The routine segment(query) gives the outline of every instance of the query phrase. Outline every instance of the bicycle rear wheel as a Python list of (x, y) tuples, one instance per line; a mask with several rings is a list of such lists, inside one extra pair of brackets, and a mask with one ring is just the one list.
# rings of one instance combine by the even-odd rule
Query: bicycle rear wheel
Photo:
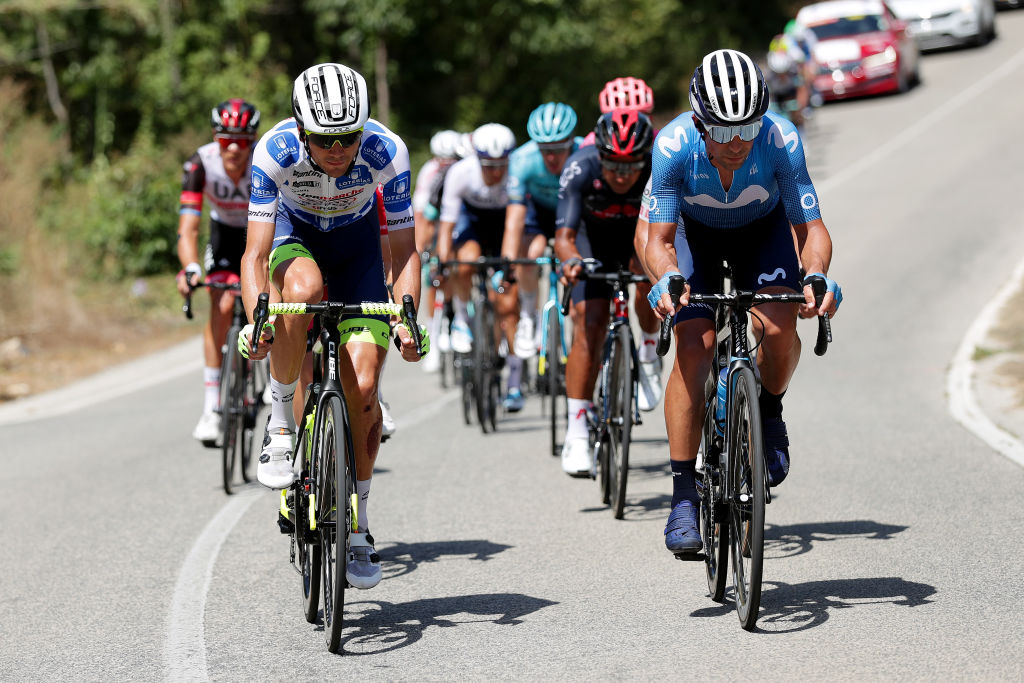
[(316, 520), (315, 514), (310, 516), (310, 499), (303, 484), (306, 478), (314, 482), (318, 480), (320, 459), (312, 457), (312, 428), (304, 428), (300, 425), (300, 434), (298, 446), (298, 457), (303, 464), (298, 482), (293, 485), (293, 520), (295, 541), (297, 550), (297, 562), (302, 578), (303, 614), (308, 623), (315, 623), (318, 615), (321, 584), (322, 560), (319, 532), (311, 522)]
[(493, 344), (494, 328), (494, 312), (489, 302), (484, 301), (475, 306), (476, 313), (473, 320), (473, 381), (478, 421), (483, 432), (487, 433), (494, 430), (494, 420), (491, 415), (491, 411), (496, 409), (496, 405), (490, 405), (492, 389), (491, 376), (492, 368), (490, 348)]
[(762, 433), (756, 382), (752, 370), (744, 367), (735, 372), (735, 386), (730, 404), (728, 434), (730, 509), (730, 530), (732, 562), (736, 608), (742, 627), (748, 631), (754, 628), (758, 615), (762, 578), (765, 495), (765, 471), (762, 440)]
[(255, 478), (252, 468), (254, 447), (261, 447), (261, 441), (256, 438), (258, 416), (262, 403), (261, 373), (265, 372), (263, 362), (243, 361), (241, 366), (244, 371), (244, 383), (242, 425), (242, 437), (238, 459), (239, 469), (244, 483), (250, 483)]
[(635, 373), (633, 361), (631, 335), (627, 325), (619, 325), (615, 331), (610, 355), (607, 376), (607, 388), (605, 400), (609, 402), (609, 419), (608, 432), (610, 436), (608, 454), (608, 474), (609, 500), (615, 519), (622, 519), (624, 512), (626, 485), (628, 477), (628, 463), (633, 413), (633, 404)]
[[(223, 354), (220, 385), (220, 404), (222, 435), (221, 439), (222, 461), (222, 485), (226, 494), (231, 494), (236, 460), (244, 439), (242, 433), (244, 428), (243, 405), (244, 379), (242, 375), (242, 356), (229, 345)], [(231, 327), (227, 339), (237, 338), (239, 327)]]
[[(559, 399), (565, 396), (564, 383), (565, 367), (561, 360), (563, 332), (561, 328), (558, 309), (552, 305), (548, 310), (546, 321), (547, 335), (545, 354), (546, 354), (546, 389), (550, 405), (550, 434), (551, 454), (559, 457), (560, 451), (558, 442), (560, 429), (564, 432), (567, 409), (567, 399)], [(561, 420), (562, 426), (558, 426)]]
[(468, 426), (472, 424), (474, 410), (476, 401), (475, 396), (475, 389), (473, 383), (473, 373), (469, 354), (459, 354), (454, 362), (460, 383), (461, 393), (461, 399), (464, 424)]
[[(704, 459), (702, 467), (697, 474), (697, 481), (700, 498), (700, 513), (701, 535), (704, 543), (706, 578), (711, 599), (717, 602), (723, 602), (726, 588), (729, 541), (728, 506), (724, 504), (725, 488), (721, 465), (720, 439), (716, 437), (714, 421), (714, 399), (716, 386), (710, 379), (705, 391), (708, 398), (705, 405), (702, 450)], [(717, 370), (712, 374), (717, 379)]]
[(317, 455), (320, 470), (316, 485), (317, 525), (319, 529), (322, 560), (323, 619), (325, 638), (330, 652), (335, 653), (340, 650), (345, 596), (348, 547), (353, 515), (352, 498), (355, 493), (355, 474), (351, 469), (352, 455), (351, 434), (344, 402), (339, 396), (331, 396), (324, 405), (318, 435)]

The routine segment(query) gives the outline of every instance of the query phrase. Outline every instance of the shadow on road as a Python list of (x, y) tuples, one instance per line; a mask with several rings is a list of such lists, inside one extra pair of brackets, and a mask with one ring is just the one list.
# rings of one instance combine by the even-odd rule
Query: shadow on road
[[(887, 604), (909, 607), (915, 607), (931, 603), (930, 597), (937, 592), (932, 585), (909, 581), (896, 577), (878, 577), (874, 578), (842, 579), (810, 582), (792, 585), (780, 582), (765, 581), (761, 599), (761, 612), (756, 631), (763, 633), (791, 633), (819, 626), (828, 620), (831, 610), (847, 609), (872, 604)], [(729, 592), (726, 604), (696, 610), (690, 615), (696, 617), (715, 617), (726, 616), (735, 609)]]
[(345, 636), (342, 644), (343, 652), (348, 655), (369, 655), (385, 653), (413, 644), (421, 638), (429, 627), (449, 628), (472, 623), (491, 623), (501, 625), (515, 625), (523, 623), (523, 617), (557, 602), (515, 593), (497, 593), (425, 599), (395, 604), (379, 601), (350, 602), (345, 607)]
[(856, 537), (872, 540), (889, 540), (896, 534), (906, 530), (907, 526), (878, 523), (870, 520), (851, 520), (787, 525), (765, 524), (765, 559), (777, 559), (796, 556), (809, 552), (815, 544)]
[(484, 540), (462, 540), (458, 541), (448, 541), (384, 544), (377, 548), (381, 559), (383, 579), (393, 578), (412, 572), (422, 563), (437, 562), (443, 557), (468, 556), (469, 560), (487, 561), (499, 553), (513, 547)]

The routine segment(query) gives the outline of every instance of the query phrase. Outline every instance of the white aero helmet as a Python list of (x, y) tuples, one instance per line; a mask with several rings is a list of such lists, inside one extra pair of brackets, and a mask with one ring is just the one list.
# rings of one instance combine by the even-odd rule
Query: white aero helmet
[(370, 110), (366, 82), (358, 72), (338, 63), (322, 63), (306, 69), (294, 82), (292, 101), (293, 114), (300, 127), (309, 132), (332, 135), (348, 133), (361, 129), (369, 117)]
[(514, 133), (507, 127), (498, 123), (487, 123), (477, 128), (472, 134), (472, 145), (478, 157), (483, 160), (497, 160), (507, 158), (516, 145)]
[(461, 135), (453, 130), (443, 130), (434, 134), (430, 141), (430, 149), (433, 156), (445, 159), (456, 159), (464, 155), (460, 154)]
[(695, 71), (690, 83), (689, 98), (693, 112), (702, 123), (713, 126), (725, 126), (746, 125), (760, 118), (768, 108), (769, 96), (762, 72), (746, 54), (732, 49), (720, 49), (706, 55)]

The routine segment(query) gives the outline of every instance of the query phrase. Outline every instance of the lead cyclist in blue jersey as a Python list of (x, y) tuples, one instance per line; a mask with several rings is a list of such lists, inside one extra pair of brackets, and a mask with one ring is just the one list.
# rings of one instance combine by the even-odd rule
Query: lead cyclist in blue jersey
[[(694, 483), (694, 465), (700, 441), (705, 381), (709, 374), (715, 346), (714, 310), (703, 304), (687, 305), (690, 292), (713, 292), (719, 282), (718, 273), (723, 258), (731, 263), (735, 288), (773, 293), (802, 290), (807, 300), (796, 309), (790, 304), (761, 305), (751, 327), (756, 337), (764, 336), (757, 358), (762, 384), (760, 403), (770, 484), (779, 485), (789, 471), (788, 435), (782, 416), (782, 400), (799, 359), (801, 344), (796, 332), (796, 318), (835, 312), (842, 298), (838, 285), (827, 277), (833, 246), (819, 211), (817, 195), (808, 175), (800, 137), (791, 123), (767, 111), (769, 97), (762, 73), (746, 54), (725, 48), (708, 54), (694, 72), (688, 93), (693, 111), (680, 115), (659, 132), (653, 153), (651, 190), (646, 213), (651, 228), (646, 250), (647, 266), (658, 280), (649, 298), (659, 317), (673, 316), (677, 359), (666, 389), (666, 421), (673, 475), (673, 505), (665, 531), (665, 546), (674, 553), (698, 552), (703, 546), (697, 526), (698, 498)], [(688, 282), (677, 309), (667, 291), (668, 276), (683, 274)], [(819, 310), (807, 280), (813, 277), (824, 278), (828, 291)], [(801, 264), (809, 278), (800, 280)]]
[[(396, 301), (409, 293), (418, 302), (420, 287), (420, 261), (415, 246), (408, 150), (400, 137), (370, 117), (366, 83), (361, 75), (342, 64), (328, 63), (312, 66), (295, 79), (292, 98), (293, 117), (277, 123), (258, 143), (253, 159), (246, 249), (242, 262), (242, 295), (250, 315), (260, 293), (269, 291), (271, 281), (286, 302), (320, 303), (326, 278), (329, 299), (343, 302), (387, 301), (380, 236), (383, 220), (387, 223)], [(339, 374), (348, 404), (356, 462), (356, 490), (360, 497), (357, 532), (351, 535), (352, 556), (345, 569), (349, 583), (358, 588), (372, 588), (381, 580), (380, 563), (368, 531), (366, 512), (372, 472), (381, 437), (382, 416), (378, 398), (378, 381), (391, 333), (388, 319), (368, 316), (342, 320)], [(273, 341), (270, 363), (272, 398), (271, 414), (257, 473), (260, 482), (273, 489), (287, 488), (293, 481), (292, 461), (296, 431), (292, 403), (306, 344), (310, 315), (288, 315), (262, 329), (257, 349), (250, 349), (251, 323), (239, 335), (239, 351), (256, 360), (266, 355)], [(403, 358), (411, 362), (419, 359), (409, 330), (397, 326)], [(378, 214), (378, 200), (383, 202), (383, 217)]]

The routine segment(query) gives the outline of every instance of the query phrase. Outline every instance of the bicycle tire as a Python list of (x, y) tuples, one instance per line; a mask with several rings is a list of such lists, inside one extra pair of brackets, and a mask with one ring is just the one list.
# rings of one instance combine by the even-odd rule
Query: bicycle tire
[(355, 490), (355, 475), (351, 470), (352, 452), (351, 435), (346, 408), (341, 396), (330, 396), (321, 408), (323, 414), (318, 416), (316, 453), (320, 460), (320, 472), (315, 484), (317, 492), (317, 525), (320, 531), (324, 632), (329, 652), (337, 653), (341, 645), (346, 584), (346, 571), (352, 516), (351, 500)]
[(725, 487), (722, 475), (720, 448), (715, 443), (714, 404), (718, 372), (715, 368), (705, 387), (706, 402), (704, 416), (702, 450), (704, 461), (702, 469), (698, 474), (700, 485), (700, 513), (701, 535), (704, 543), (706, 575), (709, 593), (712, 600), (720, 603), (724, 601), (728, 574), (726, 570), (729, 556), (729, 526), (727, 518), (727, 507), (723, 503)]
[(488, 406), (491, 386), (490, 377), (490, 356), (488, 349), (493, 338), (493, 309), (488, 301), (483, 301), (474, 307), (476, 312), (473, 319), (473, 344), (472, 348), (474, 397), (476, 406), (477, 419), (483, 433), (488, 433), (492, 424), (489, 418), (489, 410)]
[[(312, 429), (299, 428), (298, 456), (303, 463), (299, 481), (293, 484), (293, 530), (297, 551), (298, 566), (302, 579), (303, 614), (308, 623), (317, 623), (321, 585), (322, 559), (318, 535), (310, 530), (309, 517), (309, 499), (303, 483), (306, 478), (316, 482), (319, 473), (316, 467), (318, 459), (310, 457), (313, 450), (311, 439)], [(303, 415), (302, 425), (306, 425), (306, 417)]]
[(472, 424), (475, 407), (475, 400), (472, 374), (472, 369), (467, 361), (468, 356), (465, 354), (460, 354), (459, 367), (459, 373), (462, 398), (462, 408), (464, 424), (468, 426)]
[(252, 469), (254, 447), (261, 446), (261, 441), (256, 439), (258, 414), (262, 404), (259, 375), (262, 362), (243, 361), (242, 365), (244, 378), (242, 439), (238, 459), (238, 465), (243, 482), (250, 483), (255, 479)]
[[(220, 404), (221, 420), (222, 486), (226, 494), (231, 495), (235, 466), (241, 441), (242, 421), (242, 399), (241, 395), (243, 388), (240, 384), (242, 356), (229, 347), (223, 353), (220, 383)], [(229, 330), (227, 338), (237, 337), (239, 327), (232, 326)]]
[(732, 563), (736, 610), (742, 626), (746, 630), (753, 630), (758, 616), (762, 582), (765, 493), (766, 485), (761, 423), (757, 393), (757, 385), (752, 369), (743, 367), (734, 372), (735, 384), (729, 405), (728, 437), (730, 493), (730, 530)]
[(564, 380), (564, 366), (561, 361), (561, 344), (562, 334), (558, 309), (552, 305), (548, 310), (546, 321), (546, 385), (547, 394), (550, 401), (550, 433), (551, 455), (556, 456), (560, 455), (558, 440), (559, 434), (559, 413), (567, 417), (567, 400), (563, 406), (559, 399), (560, 394), (564, 394), (562, 387)]
[(609, 366), (608, 381), (609, 391), (604, 400), (610, 402), (610, 422), (607, 426), (610, 436), (608, 455), (608, 476), (609, 500), (615, 519), (623, 519), (624, 513), (626, 488), (628, 477), (630, 440), (633, 417), (633, 400), (636, 377), (636, 369), (633, 363), (632, 343), (630, 329), (625, 325), (619, 325), (615, 328)]

